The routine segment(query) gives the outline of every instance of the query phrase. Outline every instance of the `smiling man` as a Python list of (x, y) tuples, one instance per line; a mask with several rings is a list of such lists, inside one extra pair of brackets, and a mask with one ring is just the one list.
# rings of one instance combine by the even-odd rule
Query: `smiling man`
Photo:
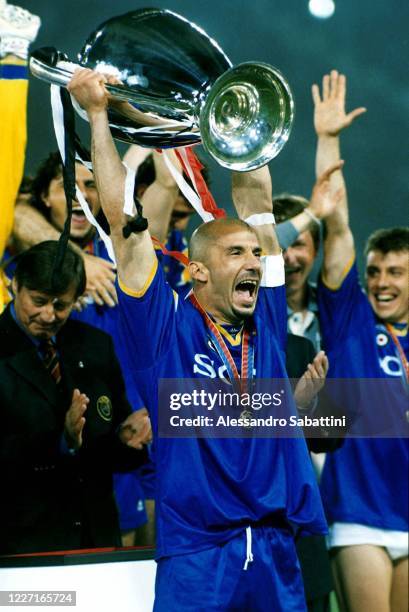
[(364, 250), (367, 257), (366, 266), (366, 281), (368, 298), (374, 311), (379, 319), (392, 324), (401, 324), (403, 329), (408, 320), (409, 285), (408, 280), (409, 234), (408, 228), (397, 228), (389, 230), (380, 230), (371, 235)]
[[(237, 219), (217, 219), (199, 228), (191, 238), (189, 271), (193, 282), (193, 292), (182, 302), (166, 282), (148, 231), (134, 232), (126, 239), (122, 231), (128, 220), (123, 211), (125, 171), (112, 139), (107, 118), (108, 96), (102, 75), (85, 69), (76, 72), (68, 89), (87, 112), (91, 127), (93, 164), (102, 206), (109, 222), (118, 264), (121, 340), (128, 349), (129, 361), (153, 421), (157, 477), (157, 572), (155, 610), (178, 611), (193, 610), (265, 609), (265, 605), (276, 611), (299, 612), (306, 609), (302, 583), (294, 545), (294, 534), (321, 533), (326, 530), (314, 476), (304, 439), (258, 439), (162, 438), (158, 436), (158, 384), (162, 378), (199, 378), (207, 375), (197, 369), (198, 360), (205, 358), (214, 366), (214, 376), (234, 381), (240, 378), (278, 378), (286, 376), (283, 358), (286, 334), (286, 312), (282, 259), (272, 224), (253, 227)], [(237, 180), (243, 192), (248, 188), (253, 197), (243, 199), (237, 210), (241, 218), (272, 211), (271, 188), (263, 194), (258, 188), (258, 176), (268, 174), (268, 168), (263, 168)], [(312, 198), (326, 198), (329, 175), (333, 168), (318, 181)], [(261, 259), (261, 248), (267, 256)]]
[[(318, 302), (323, 344), (330, 362), (329, 377), (345, 380), (338, 388), (338, 396), (346, 408), (354, 410), (368, 428), (356, 430), (354, 423), (350, 431), (356, 435), (347, 439), (341, 449), (327, 456), (322, 476), (321, 489), (330, 529), (329, 540), (338, 596), (343, 610), (385, 612), (408, 609), (408, 537), (409, 503), (408, 478), (409, 465), (408, 422), (409, 347), (408, 334), (409, 228), (404, 227), (379, 230), (369, 237), (366, 248), (366, 294), (361, 288), (355, 258), (354, 238), (349, 222), (349, 211), (343, 174), (340, 169), (331, 176), (332, 192), (344, 191), (338, 207), (326, 219), (323, 268), (318, 288)], [(343, 113), (345, 78), (334, 71), (324, 81), (321, 95), (317, 85), (313, 86), (318, 142), (316, 164), (317, 176), (340, 158), (339, 134), (343, 127)], [(371, 429), (376, 419), (385, 415), (393, 419), (395, 429), (386, 437), (381, 438)], [(348, 379), (353, 379), (354, 394), (349, 391)]]
[[(336, 220), (328, 219), (323, 275), (318, 290), (318, 300), (323, 340), (331, 365), (329, 375), (333, 378), (362, 380), (362, 395), (351, 397), (344, 382), (343, 404), (368, 416), (374, 410), (387, 413), (392, 410), (398, 426), (398, 432), (392, 438), (359, 437), (347, 439), (343, 447), (327, 457), (322, 476), (321, 488), (330, 528), (329, 543), (332, 557), (338, 596), (346, 609), (370, 609), (377, 612), (408, 609), (408, 521), (409, 517), (408, 486), (409, 446), (406, 438), (409, 372), (408, 303), (409, 269), (409, 228), (396, 228), (376, 231), (368, 240), (366, 248), (366, 294), (361, 290), (354, 258), (352, 236), (347, 226), (343, 234)], [(388, 384), (375, 381), (380, 378), (402, 380), (397, 398)]]
[[(32, 182), (30, 203), (19, 203), (15, 209), (15, 219), (13, 233), (14, 250), (18, 253), (45, 240), (57, 240), (64, 226), (67, 212), (66, 198), (64, 192), (61, 161), (59, 153), (51, 153), (40, 165)], [(71, 245), (83, 257), (87, 278), (86, 293), (90, 302), (98, 306), (114, 307), (116, 303), (116, 295), (114, 287), (115, 267), (109, 259), (103, 242), (99, 240), (94, 227), (89, 223), (79, 203), (74, 200), (70, 234)], [(76, 163), (75, 168), (77, 185), (84, 196), (93, 215), (97, 216), (100, 210), (99, 198), (92, 173), (80, 163)], [(12, 270), (7, 267), (7, 273), (12, 274)]]
[[(67, 208), (61, 169), (61, 163), (58, 154), (52, 154), (44, 164), (42, 170), (33, 181), (34, 203), (38, 209), (44, 211), (47, 217), (55, 228), (61, 232), (63, 229), (67, 214)], [(79, 163), (75, 164), (75, 175), (76, 183), (86, 200), (94, 217), (98, 215), (100, 208), (99, 200), (93, 175), (87, 168)], [(77, 244), (82, 247), (86, 246), (94, 235), (95, 229), (86, 217), (79, 203), (74, 200), (73, 207), (70, 234), (70, 238)], [(48, 183), (50, 173), (55, 176)]]
[(274, 197), (274, 206), (276, 221), (282, 224), (290, 222), (298, 230), (291, 244), (281, 245), (285, 248), (284, 252), (286, 291), (288, 310), (288, 329), (290, 333), (304, 337), (312, 342), (316, 351), (321, 349), (321, 339), (315, 293), (315, 286), (311, 281), (311, 273), (320, 247), (320, 221), (333, 211), (331, 205), (325, 210), (310, 207), (311, 203), (303, 197), (290, 194), (282, 194)]

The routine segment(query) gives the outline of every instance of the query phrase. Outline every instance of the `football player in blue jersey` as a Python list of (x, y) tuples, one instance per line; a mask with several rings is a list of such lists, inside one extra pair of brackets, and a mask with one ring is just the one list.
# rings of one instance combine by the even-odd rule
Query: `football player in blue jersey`
[[(193, 292), (182, 302), (166, 282), (148, 231), (123, 232), (129, 221), (123, 210), (126, 172), (113, 142), (107, 119), (108, 96), (103, 75), (85, 69), (75, 72), (68, 89), (86, 111), (91, 125), (93, 165), (102, 206), (109, 222), (118, 265), (121, 340), (128, 349), (128, 358), (152, 419), (156, 451), (157, 550), (156, 611), (249, 609), (247, 610), (305, 611), (303, 588), (294, 546), (294, 534), (324, 533), (325, 526), (314, 476), (304, 439), (227, 439), (158, 437), (158, 386), (162, 378), (204, 378), (195, 368), (201, 360), (221, 379), (286, 377), (283, 356), (286, 334), (286, 315), (283, 262), (272, 223), (255, 228), (238, 219), (219, 219), (201, 226), (193, 235), (189, 249)], [(258, 177), (264, 177), (269, 169), (263, 168), (236, 179), (241, 189), (247, 180), (250, 197), (241, 199), (236, 209), (241, 218), (272, 212), (271, 187), (260, 191)], [(328, 194), (328, 177), (340, 163), (318, 179), (312, 198), (326, 198)]]
[[(407, 434), (408, 349), (408, 293), (409, 229), (405, 227), (380, 230), (369, 238), (366, 248), (365, 292), (361, 289), (355, 262), (354, 238), (349, 223), (347, 199), (343, 175), (341, 169), (331, 175), (331, 190), (343, 193), (339, 205), (325, 223), (324, 259), (321, 279), (318, 288), (318, 302), (323, 344), (330, 361), (329, 377), (354, 380), (354, 390), (362, 380), (362, 394), (348, 398), (347, 382), (344, 387), (346, 401), (371, 423), (383, 413), (390, 415), (397, 427), (394, 438), (364, 437), (365, 431), (358, 432), (358, 437), (347, 439), (342, 448), (327, 457), (323, 472), (321, 488), (330, 529), (329, 539), (338, 594), (342, 609), (350, 611), (392, 612), (408, 610), (408, 480), (409, 454)], [(333, 71), (324, 77), (322, 91), (314, 84), (315, 124), (318, 140), (316, 163), (317, 176), (340, 158), (339, 134), (349, 121), (344, 109), (345, 77)]]

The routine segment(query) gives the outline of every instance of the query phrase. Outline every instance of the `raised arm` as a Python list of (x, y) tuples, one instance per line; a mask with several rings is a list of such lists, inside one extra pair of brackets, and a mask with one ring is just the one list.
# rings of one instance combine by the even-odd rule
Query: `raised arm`
[[(140, 147), (136, 145), (132, 145), (128, 150), (124, 157), (124, 162), (130, 167), (136, 170), (148, 156), (152, 156), (152, 160), (154, 165), (155, 177), (154, 181), (148, 186), (140, 198), (142, 202), (144, 210), (144, 215), (148, 220), (150, 233), (162, 242), (165, 242), (168, 234), (172, 211), (174, 207), (178, 194), (178, 188), (164, 160), (164, 155), (157, 151)], [(172, 164), (176, 167), (180, 166), (175, 154), (173, 150), (167, 150), (167, 154), (170, 159)]]
[(152, 150), (148, 148), (137, 145), (131, 145), (127, 150), (123, 158), (123, 162), (129, 167), (137, 171), (140, 166), (145, 160), (148, 156), (152, 154)]
[[(272, 187), (271, 176), (267, 165), (251, 172), (232, 172), (232, 199), (238, 215), (241, 219), (246, 220), (249, 216), (273, 212)], [(279, 254), (281, 250), (273, 224), (259, 225), (255, 226), (264, 255), (272, 255)]]
[(149, 232), (145, 231), (131, 234), (126, 240), (123, 235), (123, 228), (130, 219), (123, 213), (124, 199), (124, 189), (126, 172), (112, 138), (109, 127), (107, 114), (108, 94), (104, 84), (106, 80), (103, 75), (87, 69), (81, 69), (76, 72), (72, 78), (68, 87), (70, 92), (87, 112), (91, 128), (92, 138), (92, 158), (96, 181), (102, 207), (111, 229), (111, 236), (116, 254), (119, 277), (126, 286), (135, 291), (141, 291), (145, 286), (154, 268), (156, 257)]
[[(340, 147), (339, 136), (342, 130), (351, 125), (354, 119), (366, 111), (363, 107), (357, 108), (349, 113), (345, 113), (346, 77), (333, 70), (330, 74), (323, 77), (322, 93), (316, 83), (312, 87), (312, 95), (314, 103), (314, 124), (317, 136), (316, 171), (317, 177), (340, 160)], [(349, 224), (347, 193), (341, 167), (338, 171), (334, 172), (331, 177), (331, 191), (335, 194), (341, 194), (337, 207), (325, 220), (326, 232), (324, 247), (323, 278), (330, 287), (338, 287), (341, 283), (347, 267), (354, 256), (354, 240)]]
[[(164, 160), (164, 155), (155, 151), (152, 153), (155, 171), (155, 179), (147, 188), (142, 197), (142, 202), (144, 209), (145, 215), (149, 222), (150, 233), (162, 242), (165, 242), (168, 234), (172, 211), (174, 207), (178, 194), (178, 188)], [(168, 150), (166, 154), (170, 157), (172, 164), (177, 167), (180, 166), (174, 151)]]

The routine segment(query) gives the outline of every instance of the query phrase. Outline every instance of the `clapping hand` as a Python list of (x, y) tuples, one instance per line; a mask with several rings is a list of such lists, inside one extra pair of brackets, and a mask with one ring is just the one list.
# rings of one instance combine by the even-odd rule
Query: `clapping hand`
[(119, 431), (119, 437), (122, 443), (139, 450), (143, 448), (143, 446), (151, 441), (152, 437), (152, 431), (149, 416), (145, 407), (136, 411), (129, 415), (125, 421), (121, 425)]
[(81, 393), (78, 389), (74, 389), (71, 404), (65, 416), (65, 421), (64, 434), (69, 448), (76, 450), (82, 447), (82, 435), (85, 423), (85, 419), (84, 415), (90, 400), (85, 394)]
[(315, 357), (311, 365), (309, 363), (307, 369), (298, 382), (294, 392), (294, 397), (296, 404), (299, 409), (307, 409), (324, 385), (329, 365), (328, 359), (324, 351), (320, 351)]

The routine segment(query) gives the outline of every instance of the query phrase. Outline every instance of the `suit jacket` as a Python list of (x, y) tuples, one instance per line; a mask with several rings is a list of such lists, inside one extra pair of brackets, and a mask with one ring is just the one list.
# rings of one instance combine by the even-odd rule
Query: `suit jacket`
[[(132, 412), (125, 396), (124, 384), (111, 339), (107, 334), (80, 322), (68, 320), (58, 334), (56, 339), (62, 373), (62, 382), (57, 386), (45, 368), (34, 344), (15, 322), (8, 308), (0, 317), (0, 484), (3, 498), (0, 507), (0, 553), (6, 554), (121, 545), (112, 486), (112, 472), (135, 468), (146, 459), (146, 454), (127, 447), (120, 442), (117, 433), (118, 425)], [(73, 455), (63, 451), (62, 443), (65, 415), (70, 405), (74, 387), (91, 398), (85, 414), (86, 421), (81, 449)]]
[[(316, 354), (314, 347), (311, 341), (304, 337), (289, 333), (287, 337), (286, 362), (286, 367), (288, 375), (290, 379), (300, 379), (307, 369), (307, 365), (312, 362)], [(304, 432), (307, 444), (309, 450), (316, 453), (327, 452), (333, 452), (342, 446), (346, 432), (346, 427), (337, 429), (333, 428), (331, 432), (331, 437), (328, 437), (328, 431), (323, 427), (319, 429), (315, 428), (304, 428)], [(314, 417), (329, 416), (341, 417), (346, 415), (346, 412), (341, 409), (325, 392), (325, 386), (318, 396), (318, 403), (314, 413)]]
[[(324, 536), (310, 536), (301, 538), (297, 542), (297, 550), (303, 577), (306, 599), (309, 604), (318, 599), (327, 597), (333, 586), (330, 564)], [(306, 370), (308, 363), (312, 362), (316, 353), (312, 342), (304, 337), (288, 334), (286, 357), (286, 364), (288, 376), (294, 379), (299, 379)], [(342, 440), (325, 438), (308, 438), (308, 431), (306, 431), (306, 441), (310, 451), (319, 452), (329, 452), (336, 449), (342, 442)], [(318, 403), (315, 414), (320, 412), (320, 407)]]

